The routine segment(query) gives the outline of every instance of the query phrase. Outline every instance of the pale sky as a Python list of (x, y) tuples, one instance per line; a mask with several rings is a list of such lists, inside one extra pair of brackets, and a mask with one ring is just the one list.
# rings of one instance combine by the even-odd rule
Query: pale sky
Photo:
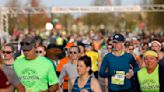
[[(38, 0), (41, 1), (41, 4), (47, 7), (60, 6), (89, 6), (92, 2), (92, 0)], [(9, 0), (0, 0), (0, 6), (4, 6), (4, 4)], [(21, 1), (23, 3), (27, 2), (29, 0), (18, 0)]]
[[(87, 6), (91, 5), (91, 3), (95, 0), (40, 0), (42, 5), (46, 6), (46, 7), (61, 6)], [(123, 5), (131, 5), (138, 4), (140, 0), (121, 0)], [(9, 0), (0, 0), (0, 8), (2, 5), (3, 7), (6, 2), (7, 1)], [(24, 3), (29, 0), (18, 0)]]

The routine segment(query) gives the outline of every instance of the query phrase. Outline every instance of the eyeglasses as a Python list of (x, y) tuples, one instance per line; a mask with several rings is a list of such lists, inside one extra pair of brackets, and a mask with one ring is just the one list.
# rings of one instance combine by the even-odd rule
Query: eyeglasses
[(40, 50), (36, 51), (36, 53), (42, 53), (42, 51), (38, 51)]
[(4, 53), (9, 54), (10, 54), (14, 51), (4, 51), (1, 53), (6, 54)]
[(85, 45), (85, 48), (87, 48), (91, 47), (91, 45)]
[(19, 43), (22, 45), (20, 46), (26, 45), (30, 45), (32, 43), (24, 42)]
[(68, 53), (73, 54), (78, 54), (78, 52), (71, 51)]

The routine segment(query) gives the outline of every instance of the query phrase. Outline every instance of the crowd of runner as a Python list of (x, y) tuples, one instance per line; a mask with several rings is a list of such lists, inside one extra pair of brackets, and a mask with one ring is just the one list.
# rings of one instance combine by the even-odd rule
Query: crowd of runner
[(68, 34), (64, 31), (52, 32), (47, 35), (46, 33), (38, 33), (33, 31), (26, 33), (15, 33), (10, 36), (8, 36), (8, 40), (1, 38), (0, 65), (0, 92), (13, 92), (15, 89), (19, 92), (164, 92), (164, 74), (161, 72), (164, 72), (164, 34), (159, 34), (151, 33), (147, 34), (141, 33), (142, 34), (125, 33), (123, 34), (118, 32), (111, 34), (103, 34), (102, 32), (94, 33), (93, 31), (83, 34)]

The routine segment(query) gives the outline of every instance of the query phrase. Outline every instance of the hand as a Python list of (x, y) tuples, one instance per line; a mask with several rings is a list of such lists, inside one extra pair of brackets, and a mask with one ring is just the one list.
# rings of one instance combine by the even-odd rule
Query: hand
[(131, 79), (133, 76), (134, 75), (134, 71), (131, 69), (130, 68), (128, 73), (125, 74), (127, 75), (125, 75), (127, 79)]
[(62, 85), (59, 85), (58, 91), (60, 92), (61, 89), (62, 91)]
[(158, 55), (159, 60), (161, 60), (163, 58), (164, 54), (161, 52), (159, 52)]

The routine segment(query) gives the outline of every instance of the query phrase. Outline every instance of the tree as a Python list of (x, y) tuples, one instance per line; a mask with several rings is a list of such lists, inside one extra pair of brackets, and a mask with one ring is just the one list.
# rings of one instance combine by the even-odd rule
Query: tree
[[(17, 28), (18, 26), (18, 21), (17, 17), (19, 17), (19, 15), (17, 14), (10, 14), (8, 15), (9, 21), (8, 20), (9, 26), (9, 31), (8, 29), (9, 33), (12, 33), (13, 29)], [(14, 8), (14, 7), (18, 8), (22, 5), (21, 4), (19, 0), (8, 0), (10, 1), (6, 2), (5, 6), (7, 7)]]
[[(47, 21), (48, 23), (49, 20), (48, 15), (44, 13), (42, 14), (31, 14), (27, 16), (30, 18), (27, 19), (29, 23), (28, 22), (28, 26), (30, 23), (30, 29), (37, 29), (44, 28), (44, 27)], [(29, 6), (34, 8), (39, 7), (43, 7), (45, 6), (41, 6), (38, 0), (29, 0), (29, 2), (27, 2), (27, 6), (28, 4)]]
[(112, 19), (113, 15), (109, 13), (99, 13), (101, 14), (95, 13), (90, 13), (88, 14), (87, 14), (82, 17), (82, 21), (86, 24), (90, 26), (92, 25), (96, 25), (97, 26), (102, 24), (107, 25), (113, 23), (114, 20)]
[[(147, 13), (147, 15), (148, 25), (152, 27), (150, 28), (164, 28), (163, 21), (164, 21), (164, 17), (162, 16), (164, 16), (164, 12), (149, 12), (151, 13)], [(163, 4), (164, 4), (164, 0), (154, 0), (153, 4), (160, 4), (158, 5)]]
[(136, 13), (135, 14), (129, 13), (125, 13), (126, 27), (126, 29), (128, 29), (132, 30), (136, 27), (137, 23), (137, 21), (142, 21), (142, 19), (136, 17), (140, 16)]
[[(162, 27), (163, 28), (164, 27), (163, 23), (164, 19), (163, 15), (164, 17), (164, 12), (156, 12), (156, 14), (155, 12), (153, 16), (155, 17), (153, 17), (154, 23), (155, 23), (157, 27)], [(154, 0), (154, 4), (164, 4), (164, 0)]]
[[(114, 17), (113, 13), (87, 13), (89, 14), (85, 14), (81, 17), (81, 21), (85, 24), (89, 26), (94, 25), (94, 26), (98, 26), (102, 24), (106, 26), (109, 25), (113, 25), (114, 21), (113, 17)], [(92, 5), (97, 6), (106, 6), (111, 5), (111, 0), (93, 0), (93, 1)]]
[(111, 1), (113, 0), (93, 0), (93, 5), (97, 6), (102, 5), (100, 6), (105, 5), (111, 5)]
[(31, 7), (39, 7), (40, 5), (38, 0), (30, 0)]
[(10, 7), (20, 7), (21, 4), (19, 0), (8, 0), (8, 1), (5, 5), (5, 6)]
[[(53, 14), (53, 19), (56, 18), (54, 19), (58, 19), (60, 23), (64, 26), (65, 30), (68, 31), (70, 25), (73, 24), (74, 20), (73, 22), (74, 18), (73, 15), (69, 14), (55, 14), (54, 16)], [(55, 24), (54, 23), (54, 25), (55, 25)]]

